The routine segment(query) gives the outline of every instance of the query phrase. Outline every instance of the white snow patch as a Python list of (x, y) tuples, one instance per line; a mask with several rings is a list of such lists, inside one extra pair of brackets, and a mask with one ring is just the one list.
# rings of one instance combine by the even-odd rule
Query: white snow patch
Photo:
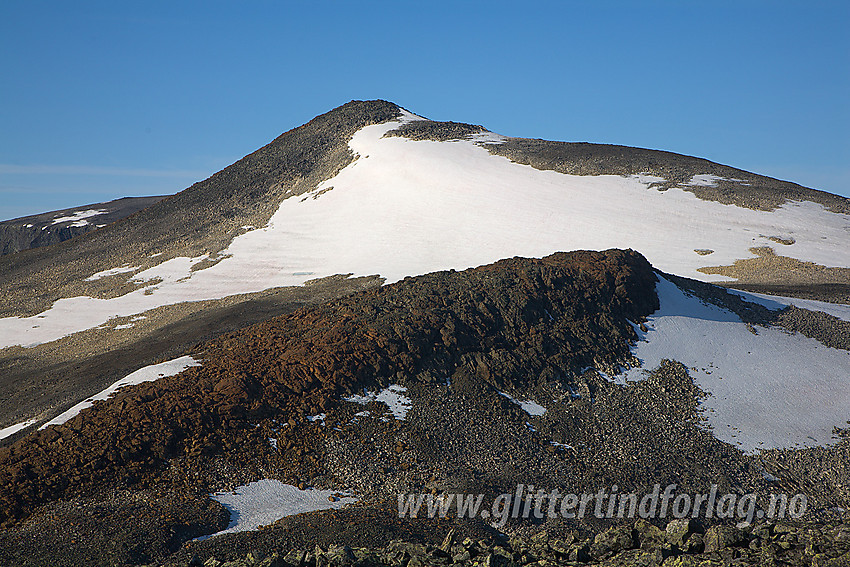
[[(373, 401), (383, 403), (387, 406), (395, 418), (399, 420), (405, 420), (406, 416), (412, 405), (412, 400), (403, 394), (408, 388), (398, 385), (391, 385), (377, 393), (367, 393), (364, 395), (355, 395), (343, 398), (343, 400), (360, 404), (365, 405)], [(361, 412), (354, 415), (359, 415), (364, 412)], [(367, 411), (364, 415), (368, 415)]]
[(131, 323), (127, 323), (129, 324), (120, 324), (115, 326), (113, 330), (119, 330), (128, 329), (133, 327), (135, 326)]
[(232, 492), (219, 492), (210, 496), (230, 511), (230, 524), (225, 530), (199, 539), (204, 539), (227, 533), (255, 530), (262, 526), (270, 525), (284, 517), (309, 512), (340, 508), (347, 504), (355, 502), (357, 498), (346, 495), (330, 500), (340, 491), (311, 489), (302, 490), (274, 479), (263, 479), (239, 487)]
[(42, 430), (51, 425), (59, 425), (71, 419), (84, 410), (92, 406), (95, 401), (107, 400), (118, 390), (124, 387), (143, 383), (178, 374), (188, 368), (202, 365), (189, 355), (168, 361), (144, 367), (132, 373), (117, 381), (99, 393), (79, 403), (43, 425), (38, 429)]
[[(54, 218), (51, 224), (55, 225), (56, 224), (66, 222), (73, 222), (72, 226), (82, 226), (89, 223), (83, 219), (86, 219), (98, 215), (106, 214), (108, 211), (104, 209), (91, 209), (87, 210), (77, 211), (68, 216), (58, 217)], [(82, 222), (82, 224), (78, 223)]]
[(89, 277), (85, 278), (85, 281), (95, 281), (107, 277), (124, 273), (134, 272), (142, 267), (140, 266), (131, 266), (127, 263), (126, 265), (119, 267), (109, 269), (96, 273)]
[(472, 134), (468, 138), (468, 139), (478, 144), (503, 144), (508, 138), (505, 136), (488, 131), (484, 131)]
[(499, 392), (499, 394), (507, 398), (515, 404), (519, 406), (527, 413), (532, 416), (541, 416), (546, 412), (546, 408), (531, 400), (519, 400), (504, 392)]
[(661, 183), (667, 180), (664, 178), (644, 173), (629, 175), (628, 177), (637, 181), (642, 184), (649, 185), (655, 183)]
[[(702, 403), (715, 436), (749, 453), (761, 449), (827, 445), (835, 442), (832, 432), (834, 426), (845, 426), (850, 414), (850, 352), (827, 347), (816, 340), (780, 329), (758, 327), (756, 335), (732, 312), (703, 302), (685, 293), (671, 282), (661, 278), (656, 288), (660, 299), (660, 309), (648, 318), (646, 334), (634, 327), (641, 339), (632, 350), (646, 369), (656, 368), (663, 358), (678, 360), (688, 366), (696, 383), (711, 395)], [(642, 379), (646, 370), (630, 369), (625, 376), (630, 379)]]
[(833, 213), (812, 202), (789, 202), (773, 211), (759, 211), (700, 199), (679, 187), (663, 192), (645, 190), (656, 179), (649, 176), (578, 176), (538, 170), (491, 154), (475, 140), (441, 142), (382, 136), (403, 122), (420, 118), (406, 112), (402, 120), (364, 127), (348, 143), (357, 158), (334, 177), (316, 186), (317, 191), (333, 187), (318, 199), (285, 198), (266, 226), (235, 236), (217, 264), (192, 272), (191, 267), (206, 257), (174, 258), (135, 275), (136, 281), (164, 280), (113, 299), (80, 297), (59, 299), (35, 329), (31, 318), (8, 317), (0, 319), (0, 348), (17, 345), (32, 346), (100, 325), (114, 317), (128, 316), (166, 305), (258, 292), (275, 287), (301, 285), (307, 280), (338, 274), (381, 275), (389, 282), (437, 270), (470, 268), (512, 256), (541, 257), (560, 250), (631, 248), (643, 253), (653, 265), (664, 271), (709, 282), (727, 278), (696, 272), (710, 261), (693, 253), (693, 249), (711, 247), (710, 265), (732, 265), (735, 260), (754, 257), (749, 250), (762, 234), (792, 234), (796, 243), (782, 254), (827, 266), (850, 266), (850, 246), (846, 246), (850, 215)]
[(322, 413), (315, 415), (311, 416), (307, 416), (308, 421), (313, 422), (320, 422), (323, 427), (327, 424), (325, 423), (326, 417), (326, 413)]
[(161, 279), (163, 284), (169, 284), (181, 282), (189, 279), (192, 275), (191, 267), (210, 256), (206, 254), (204, 255), (190, 258), (186, 257), (179, 257), (173, 258), (136, 274), (131, 280), (142, 283), (158, 279)]
[(147, 317), (142, 315), (140, 316), (136, 316), (130, 319), (134, 322), (139, 321), (147, 319)]
[(708, 174), (700, 174), (692, 176), (689, 182), (688, 182), (683, 185), (690, 186), (695, 186), (714, 187), (717, 185), (717, 181), (726, 180), (726, 178), (714, 175)]
[(0, 429), (0, 440), (11, 436), (35, 424), (39, 420), (36, 418), (29, 420)]
[(274, 450), (277, 450), (278, 448), (278, 440), (275, 438), (268, 438), (268, 440), (271, 446)]
[(23, 226), (25, 226), (25, 228), (31, 228), (35, 225), (31, 224), (27, 224)]

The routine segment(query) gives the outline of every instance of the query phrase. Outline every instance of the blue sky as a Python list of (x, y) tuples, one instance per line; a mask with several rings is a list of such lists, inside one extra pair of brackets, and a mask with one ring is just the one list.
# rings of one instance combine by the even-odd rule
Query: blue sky
[(367, 2), (51, 2), (3, 0), (0, 9), (0, 219), (127, 196), (174, 193), (224, 167), (287, 130), (352, 99), (386, 98), (428, 118), (477, 123), (504, 135), (633, 145), (690, 154), (850, 197), (850, 2), (755, 1), (557, 2)]

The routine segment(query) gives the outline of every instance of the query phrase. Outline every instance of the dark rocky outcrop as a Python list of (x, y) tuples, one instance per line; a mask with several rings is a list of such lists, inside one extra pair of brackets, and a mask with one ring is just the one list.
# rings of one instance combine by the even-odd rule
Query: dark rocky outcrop
[[(633, 251), (559, 253), (540, 260), (514, 258), (463, 272), (442, 272), (418, 277), (273, 319), (200, 346), (197, 353), (205, 363), (180, 375), (125, 390), (65, 424), (39, 431), (0, 451), (0, 514), (6, 524), (26, 515), (40, 503), (77, 494), (120, 478), (131, 484), (154, 485), (171, 458), (215, 455), (266, 440), (251, 424), (266, 418), (297, 421), (335, 405), (340, 395), (368, 386), (436, 382), (454, 374), (457, 387), (475, 392), (486, 382), (503, 389), (527, 388), (532, 377), (576, 374), (584, 367), (596, 364), (614, 368), (630, 359), (629, 342), (636, 337), (628, 320), (640, 320), (657, 308), (654, 273), (644, 258)], [(477, 360), (478, 376), (458, 375), (470, 358)]]

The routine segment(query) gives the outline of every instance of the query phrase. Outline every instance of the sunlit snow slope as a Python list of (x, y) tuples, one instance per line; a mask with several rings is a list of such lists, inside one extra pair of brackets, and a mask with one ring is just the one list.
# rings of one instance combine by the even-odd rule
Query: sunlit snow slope
[[(850, 414), (850, 351), (826, 347), (816, 340), (778, 328), (748, 327), (735, 313), (707, 304), (683, 291), (673, 283), (662, 278), (656, 286), (661, 308), (648, 319), (646, 333), (635, 327), (640, 339), (633, 350), (645, 369), (655, 368), (665, 359), (674, 359), (688, 366), (695, 382), (710, 395), (703, 403), (706, 417), (716, 437), (747, 451), (762, 449), (825, 445), (838, 441), (833, 435), (833, 427), (845, 427)], [(625, 378), (641, 379), (644, 370), (635, 368), (626, 372)]]
[[(473, 140), (438, 142), (383, 136), (403, 122), (420, 119), (407, 112), (400, 121), (368, 126), (356, 132), (349, 146), (359, 158), (307, 195), (285, 199), (267, 225), (236, 237), (224, 252), (226, 258), (206, 269), (192, 271), (192, 267), (206, 257), (175, 258), (136, 274), (134, 280), (149, 284), (116, 299), (62, 298), (40, 317), (0, 319), (0, 347), (39, 344), (106, 323), (111, 317), (132, 315), (160, 306), (302, 284), (307, 280), (335, 274), (380, 275), (390, 281), (447, 268), (463, 269), (518, 255), (534, 257), (577, 249), (633, 248), (645, 255), (654, 266), (670, 273), (705, 280), (722, 279), (695, 271), (702, 266), (730, 265), (737, 259), (754, 257), (748, 248), (768, 244), (770, 236), (792, 237), (796, 243), (781, 250), (784, 255), (827, 266), (850, 266), (849, 216), (831, 212), (812, 202), (789, 203), (770, 213), (700, 199), (682, 189), (659, 191), (648, 186), (655, 178), (644, 176), (575, 176), (535, 169), (489, 153), (482, 144), (498, 143), (499, 136), (479, 136)], [(714, 249), (710, 260), (693, 252), (697, 249)], [(697, 176), (693, 183), (710, 183), (714, 180)]]

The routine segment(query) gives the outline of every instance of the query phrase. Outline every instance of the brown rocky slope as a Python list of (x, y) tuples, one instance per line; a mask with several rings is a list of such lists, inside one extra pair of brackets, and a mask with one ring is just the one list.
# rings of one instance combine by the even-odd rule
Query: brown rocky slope
[(629, 360), (628, 342), (635, 334), (626, 319), (639, 320), (657, 308), (654, 273), (644, 258), (633, 251), (559, 253), (541, 260), (513, 259), (456, 274), (440, 273), (415, 278), (265, 322), (206, 344), (197, 349), (204, 365), (174, 376), (127, 390), (64, 424), (39, 431), (0, 451), (0, 518), (7, 524), (27, 515), (35, 506), (51, 500), (85, 492), (118, 479), (150, 486), (173, 457), (211, 455), (241, 446), (253, 437), (250, 424), (271, 416), (282, 422), (329, 409), (341, 395), (365, 386), (385, 385), (392, 381), (437, 380), (432, 368), (451, 375), (463, 357), (481, 353), (503, 368), (485, 377), (502, 389), (548, 373), (575, 372), (595, 362), (615, 366)]

